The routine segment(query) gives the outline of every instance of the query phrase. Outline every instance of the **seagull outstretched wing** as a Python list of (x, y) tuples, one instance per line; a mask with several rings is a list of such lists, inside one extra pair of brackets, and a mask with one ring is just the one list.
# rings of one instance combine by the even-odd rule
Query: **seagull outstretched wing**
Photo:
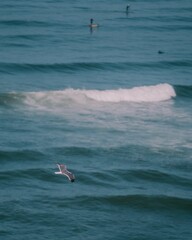
[(74, 174), (73, 174), (67, 170), (66, 166), (64, 164), (60, 164), (58, 163), (57, 165), (60, 171), (61, 172), (56, 172), (56, 174), (62, 174), (68, 177), (68, 179), (72, 182), (76, 181), (75, 180), (75, 178)]

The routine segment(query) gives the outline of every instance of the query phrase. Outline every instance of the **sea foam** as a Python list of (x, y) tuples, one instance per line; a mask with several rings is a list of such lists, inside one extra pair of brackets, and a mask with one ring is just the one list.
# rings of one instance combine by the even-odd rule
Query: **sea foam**
[(176, 96), (175, 89), (170, 85), (165, 83), (161, 84), (149, 86), (144, 86), (136, 87), (128, 89), (106, 90), (90, 90), (72, 89), (74, 88), (57, 91), (35, 92), (25, 93), (25, 103), (31, 105), (35, 106), (42, 105), (40, 106), (50, 105), (48, 106), (54, 105), (58, 106), (66, 103), (73, 102), (75, 103), (86, 104), (90, 99), (91, 101), (115, 103), (124, 102), (158, 102), (168, 100)]
[(101, 91), (95, 90), (83, 91), (83, 95), (84, 94), (89, 98), (97, 101), (104, 102), (155, 102), (168, 100), (171, 98), (176, 96), (174, 89), (171, 85), (167, 84), (160, 84), (158, 85), (152, 86), (148, 86), (136, 87), (129, 89), (108, 90)]

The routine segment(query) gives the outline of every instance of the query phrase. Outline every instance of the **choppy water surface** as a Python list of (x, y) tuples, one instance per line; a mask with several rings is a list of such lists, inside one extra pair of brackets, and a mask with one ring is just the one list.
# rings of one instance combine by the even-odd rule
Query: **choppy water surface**
[[(192, 95), (191, 78), (192, 74), (191, 19), (192, 2), (188, 0), (181, 1), (109, 1), (60, 1), (17, 1), (9, 0), (0, 2), (0, 51), (1, 55), (0, 66), (0, 160), (1, 164), (0, 177), (0, 237), (5, 240), (38, 239), (92, 239), (147, 240), (160, 239), (191, 240), (192, 186), (191, 172), (192, 166), (191, 112)], [(65, 163), (69, 170), (75, 174), (76, 180), (73, 184), (64, 176), (54, 174), (57, 169), (56, 162)], [(94, 18), (94, 22), (100, 24), (99, 28), (89, 29), (90, 18)], [(130, 3), (129, 12), (125, 9)]]

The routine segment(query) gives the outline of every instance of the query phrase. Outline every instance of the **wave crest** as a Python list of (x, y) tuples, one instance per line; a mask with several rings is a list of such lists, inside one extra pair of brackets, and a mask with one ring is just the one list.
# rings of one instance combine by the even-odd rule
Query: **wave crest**
[(172, 86), (166, 83), (162, 84), (148, 86), (144, 86), (136, 87), (128, 89), (104, 90), (91, 90), (75, 89), (71, 88), (57, 91), (49, 91), (31, 92), (15, 93), (17, 92), (8, 93), (4, 93), (0, 94), (0, 106), (9, 106), (25, 104), (25, 105), (37, 108), (44, 109), (50, 109), (70, 107), (75, 105), (80, 104), (86, 106), (94, 103), (94, 102), (99, 104), (106, 103), (111, 103), (131, 102), (135, 103), (150, 102), (159, 102), (168, 100), (176, 96), (176, 92)]
[(135, 87), (131, 89), (108, 90), (102, 91), (95, 90), (91, 91), (92, 90), (84, 92), (85, 95), (89, 98), (97, 101), (104, 102), (157, 102), (167, 100), (171, 98), (176, 96), (175, 92), (172, 86), (168, 84), (158, 84), (160, 85), (151, 86)]
[(89, 100), (100, 102), (108, 102), (112, 103), (127, 102), (156, 102), (168, 100), (176, 96), (174, 89), (171, 85), (167, 84), (157, 84), (159, 85), (149, 86), (135, 87), (131, 89), (106, 90), (90, 90), (70, 89), (66, 89), (62, 91), (39, 92), (27, 93), (25, 94), (26, 98), (26, 103), (30, 105), (36, 105), (38, 104), (43, 105), (52, 104), (57, 105), (62, 104), (66, 102), (71, 101), (78, 103), (85, 103)]

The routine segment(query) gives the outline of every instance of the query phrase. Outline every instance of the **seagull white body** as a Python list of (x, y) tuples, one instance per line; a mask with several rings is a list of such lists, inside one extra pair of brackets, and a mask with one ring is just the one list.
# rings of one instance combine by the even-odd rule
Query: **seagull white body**
[(61, 174), (67, 176), (68, 179), (72, 182), (74, 182), (75, 178), (74, 174), (73, 174), (67, 170), (66, 166), (64, 164), (60, 164), (58, 163), (57, 165), (60, 171), (59, 172), (55, 172), (55, 174)]

